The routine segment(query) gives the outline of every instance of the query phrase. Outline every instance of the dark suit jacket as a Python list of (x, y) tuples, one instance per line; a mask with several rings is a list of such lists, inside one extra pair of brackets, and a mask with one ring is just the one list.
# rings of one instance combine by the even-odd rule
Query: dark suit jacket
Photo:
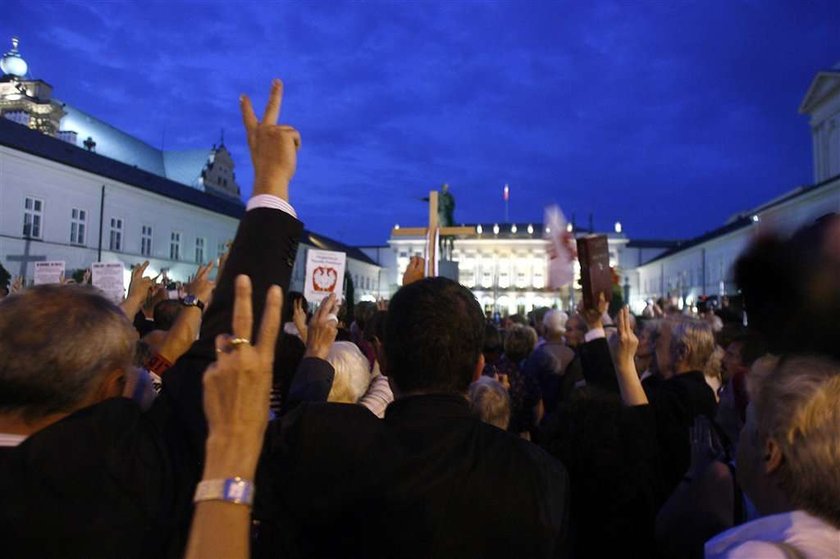
[[(260, 522), (255, 556), (259, 557), (554, 557), (564, 554), (567, 518), (568, 480), (562, 465), (533, 444), (472, 418), (465, 397), (455, 394), (433, 394), (401, 398), (390, 405), (382, 421), (361, 406), (348, 404), (304, 403), (270, 426), (257, 480), (257, 501), (253, 515)], [(291, 393), (317, 399), (328, 387), (331, 374), (328, 363), (319, 373), (317, 360), (303, 360), (313, 382), (296, 383)]]
[(250, 274), (254, 287), (254, 316), (260, 318), (268, 285), (278, 284), (287, 289), (302, 224), (281, 211), (259, 208), (246, 213), (240, 225), (227, 265), (204, 317), (199, 341), (164, 376), (162, 394), (145, 414), (132, 401), (118, 397), (81, 410), (31, 436), (18, 447), (0, 455), (0, 539), (5, 557), (181, 557), (192, 510), (191, 497), (201, 473), (206, 432), (202, 408), (201, 378), (208, 363), (214, 359), (214, 339), (217, 334), (230, 332), (234, 278), (239, 274)]
[(662, 492), (660, 496), (662, 502), (676, 487), (686, 472), (690, 463), (690, 450), (689, 429), (698, 415), (706, 415), (712, 420), (715, 416), (717, 405), (714, 393), (705, 381), (704, 374), (698, 370), (675, 375), (669, 379), (649, 386), (648, 397), (655, 415), (662, 472)]

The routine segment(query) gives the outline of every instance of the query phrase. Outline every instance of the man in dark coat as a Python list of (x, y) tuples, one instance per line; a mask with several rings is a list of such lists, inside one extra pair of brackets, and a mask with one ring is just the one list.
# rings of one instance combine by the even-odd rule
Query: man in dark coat
[[(266, 290), (275, 284), (287, 289), (302, 227), (288, 203), (288, 183), (294, 173), (299, 135), (291, 128), (276, 125), (282, 91), (280, 81), (275, 82), (263, 122), (257, 122), (246, 97), (242, 103), (255, 172), (254, 194), (239, 228), (228, 259), (203, 320), (200, 339), (164, 376), (162, 393), (147, 412), (133, 401), (118, 396), (130, 367), (136, 335), (121, 310), (91, 290), (82, 287), (44, 286), (3, 301), (0, 311), (0, 447), (0, 533), (4, 554), (10, 557), (181, 557), (192, 508), (191, 497), (201, 473), (206, 432), (202, 406), (202, 375), (215, 356), (215, 336), (230, 332), (235, 276), (245, 274), (252, 278), (254, 316), (261, 316)], [(187, 307), (181, 312), (201, 312), (195, 307)]]
[[(568, 481), (562, 465), (536, 446), (471, 416), (465, 394), (471, 381), (482, 373), (484, 321), (482, 310), (469, 290), (445, 278), (427, 278), (401, 288), (390, 302), (384, 336), (385, 370), (392, 382), (397, 400), (389, 406), (382, 421), (360, 405), (305, 403), (270, 426), (257, 483), (258, 489), (254, 515), (259, 524), (257, 557), (558, 557), (566, 552)], [(322, 373), (331, 374), (329, 363), (321, 362)]]

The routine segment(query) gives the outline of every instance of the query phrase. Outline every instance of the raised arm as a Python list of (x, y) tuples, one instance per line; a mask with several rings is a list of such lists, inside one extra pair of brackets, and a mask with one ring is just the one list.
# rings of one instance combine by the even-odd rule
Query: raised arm
[(279, 80), (273, 80), (270, 95), (262, 120), (257, 119), (250, 100), (244, 94), (239, 100), (255, 174), (253, 194), (230, 250), (230, 254), (217, 282), (212, 303), (205, 313), (201, 330), (199, 344), (206, 351), (212, 351), (213, 341), (218, 334), (229, 331), (233, 296), (233, 282), (236, 275), (245, 274), (251, 278), (253, 285), (253, 304), (257, 317), (261, 313), (264, 294), (270, 285), (278, 285), (288, 290), (302, 226), (289, 202), (289, 183), (295, 172), (297, 151), (300, 145), (300, 135), (293, 127), (277, 124), (282, 102), (283, 85)]
[[(209, 428), (203, 477), (196, 493), (196, 504), (186, 557), (190, 559), (217, 557), (244, 559), (249, 556), (250, 501), (253, 497), (253, 481), (268, 419), (268, 404), (276, 339), (278, 334), (282, 293), (276, 285), (269, 289), (256, 345), (247, 342), (252, 336), (251, 285), (248, 276), (238, 276), (236, 280), (236, 293), (232, 335), (220, 335), (216, 341), (217, 359), (204, 374), (204, 408)], [(225, 482), (243, 491), (238, 495), (217, 491)]]
[(144, 273), (150, 262), (146, 261), (141, 264), (136, 265), (132, 269), (130, 282), (127, 295), (125, 299), (120, 306), (126, 316), (132, 320), (145, 302), (155, 285), (155, 278), (144, 277)]
[(626, 305), (620, 311), (618, 318), (619, 345), (616, 357), (616, 373), (622, 400), (627, 406), (648, 405), (648, 400), (642, 386), (641, 381), (637, 372), (634, 359), (639, 342), (630, 324), (629, 317), (629, 309)]
[(214, 283), (208, 278), (214, 266), (213, 262), (200, 266), (194, 278), (186, 287), (187, 297), (191, 298), (178, 315), (165, 337), (158, 351), (159, 355), (170, 363), (174, 363), (177, 359), (187, 351), (197, 338), (201, 326), (204, 309), (211, 303)]

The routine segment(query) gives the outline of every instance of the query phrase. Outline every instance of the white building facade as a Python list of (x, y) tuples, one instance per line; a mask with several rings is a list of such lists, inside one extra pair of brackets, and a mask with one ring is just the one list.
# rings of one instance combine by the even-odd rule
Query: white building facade
[[(454, 236), (451, 254), (453, 278), (473, 292), (486, 314), (504, 316), (527, 313), (536, 308), (543, 307), (571, 309), (580, 298), (580, 290), (568, 286), (558, 289), (549, 289), (548, 284), (549, 241), (543, 237), (548, 234), (540, 223), (486, 223), (461, 226), (472, 229), (472, 234)], [(395, 291), (401, 284), (401, 279), (411, 257), (425, 254), (425, 237), (400, 235), (399, 229), (393, 229), (388, 247), (374, 247), (363, 249), (369, 254), (378, 258), (384, 269), (390, 292)], [(619, 233), (609, 233), (608, 238), (611, 265), (619, 269), (627, 251), (633, 255), (633, 250), (628, 248), (628, 239)], [(579, 266), (575, 261), (575, 287), (579, 276)], [(448, 275), (443, 262), (442, 275)], [(581, 235), (588, 232), (578, 231)]]
[[(123, 263), (126, 288), (132, 265), (148, 260), (151, 275), (164, 271), (171, 280), (184, 281), (194, 274), (198, 265), (219, 257), (233, 238), (244, 209), (234, 171), (234, 163), (223, 141), (211, 148), (163, 152), (77, 108), (53, 98), (50, 84), (28, 76), (28, 65), (19, 52), (17, 39), (13, 39), (11, 48), (0, 60), (0, 207), (0, 261), (12, 275), (21, 275), (31, 283), (37, 261), (64, 261), (67, 276), (98, 261)], [(311, 232), (304, 232), (294, 269), (292, 288), (302, 290), (308, 247), (347, 253), (347, 271), (354, 284), (356, 301), (361, 297), (372, 300), (380, 296), (381, 267), (361, 251)]]
[(149, 259), (152, 275), (165, 270), (173, 280), (185, 280), (196, 271), (197, 265), (218, 257), (233, 237), (244, 209), (241, 205), (200, 192), (71, 146), (15, 123), (0, 120), (0, 259), (13, 275), (33, 276), (33, 261), (64, 261), (67, 272), (87, 268), (96, 261), (122, 262), (128, 271), (131, 265)]
[(815, 183), (797, 188), (763, 204), (733, 217), (722, 227), (686, 243), (628, 272), (633, 289), (630, 302), (636, 312), (644, 307), (646, 299), (666, 297), (676, 300), (679, 305), (692, 305), (700, 296), (737, 296), (738, 291), (734, 281), (734, 264), (744, 250), (756, 236), (766, 234), (788, 236), (801, 227), (826, 214), (840, 212), (840, 69), (819, 72), (812, 82), (799, 109), (800, 113), (810, 115)]

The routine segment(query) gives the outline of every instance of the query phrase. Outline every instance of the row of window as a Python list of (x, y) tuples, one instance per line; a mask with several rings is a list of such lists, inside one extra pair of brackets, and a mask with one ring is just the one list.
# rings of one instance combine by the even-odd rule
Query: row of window
[[(24, 207), (23, 237), (42, 239), (44, 203), (41, 199), (26, 197)], [(71, 210), (70, 233), (70, 244), (85, 246), (87, 234), (87, 210), (74, 208)], [(121, 218), (112, 217), (109, 222), (108, 241), (108, 250), (116, 252), (123, 252), (124, 240), (124, 224)], [(148, 225), (142, 225), (141, 231), (140, 255), (151, 257), (152, 253), (153, 228)], [(182, 260), (182, 233), (177, 231), (170, 232), (169, 259), (174, 260)], [(195, 239), (194, 256), (195, 263), (205, 263), (205, 250), (206, 240), (200, 237)], [(226, 243), (219, 243), (216, 254), (221, 255), (226, 249)]]
[(353, 273), (352, 277), (354, 286), (357, 289), (362, 289), (369, 290), (374, 289), (375, 285), (374, 286), (375, 281), (371, 278), (366, 276), (361, 276)]

